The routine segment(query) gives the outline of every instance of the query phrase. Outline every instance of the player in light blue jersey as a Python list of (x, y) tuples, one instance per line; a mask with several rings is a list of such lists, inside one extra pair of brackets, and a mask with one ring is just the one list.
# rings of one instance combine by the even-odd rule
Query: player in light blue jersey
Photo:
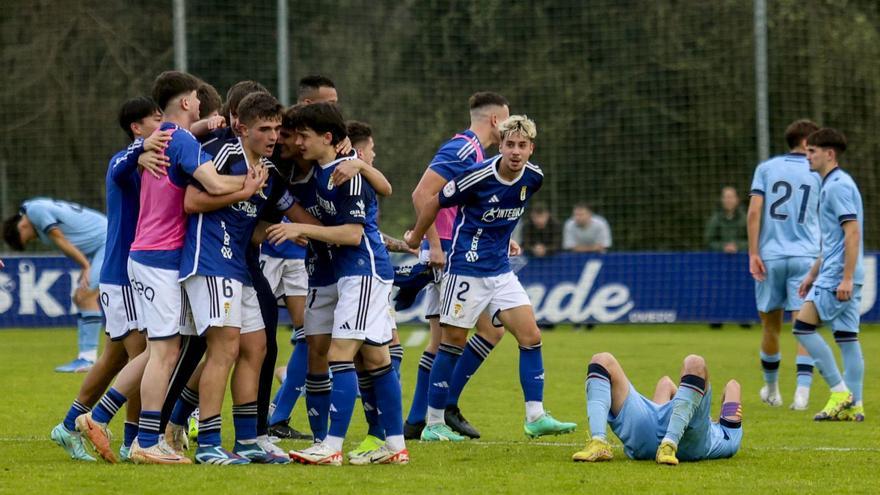
[[(482, 315), (476, 322), (476, 335), (463, 347), (448, 347), (446, 354), (438, 354), (442, 333), (439, 314), (441, 296), (440, 283), (429, 283), (425, 289), (425, 316), (429, 323), (430, 339), (420, 359), (414, 395), (405, 426), (406, 438), (419, 439), (424, 426), (428, 406), (445, 410), (446, 422), (456, 433), (477, 439), (481, 434), (463, 416), (458, 406), (458, 398), (469, 379), (475, 373), (504, 334), (504, 329), (494, 327), (488, 315)], [(497, 126), (509, 116), (509, 104), (506, 98), (496, 93), (484, 91), (473, 94), (469, 99), (470, 127), (445, 142), (435, 154), (412, 194), (414, 207), (418, 215), (420, 205), (439, 193), (443, 186), (478, 162), (482, 162), (489, 147), (496, 145), (501, 138)], [(441, 209), (421, 246), (420, 261), (428, 263), (438, 272), (445, 267), (453, 235), (452, 229), (457, 209), (453, 207)], [(440, 359), (441, 366), (455, 368), (448, 388), (433, 387), (430, 377), (436, 359)]]
[(651, 399), (640, 394), (628, 379), (620, 363), (609, 353), (600, 353), (593, 356), (589, 365), (586, 383), (586, 399), (590, 430), (590, 436), (584, 449), (574, 454), (572, 459), (577, 462), (596, 462), (612, 460), (613, 454), (606, 436), (609, 423), (613, 432), (622, 441), (625, 454), (631, 459), (640, 460), (655, 459), (658, 464), (677, 465), (680, 461), (694, 461), (732, 457), (739, 449), (743, 433), (742, 426), (741, 390), (738, 382), (731, 380), (724, 387), (721, 412), (718, 422), (710, 420), (711, 394), (706, 363), (701, 356), (689, 355), (683, 361), (678, 388), (667, 375), (661, 378)]
[(295, 461), (307, 464), (341, 465), (343, 442), (351, 420), (358, 384), (354, 363), (355, 354), (360, 353), (366, 370), (372, 376), (381, 423), (387, 438), (382, 446), (369, 453), (349, 459), (352, 464), (407, 464), (410, 457), (404, 442), (400, 384), (392, 368), (388, 345), (391, 339), (392, 323), (389, 302), (393, 270), (376, 223), (377, 205), (375, 191), (360, 174), (341, 184), (334, 183), (334, 172), (341, 162), (357, 159), (349, 156), (339, 157), (335, 147), (347, 135), (344, 120), (334, 104), (318, 103), (306, 106), (296, 113), (297, 142), (305, 159), (318, 161), (315, 173), (317, 207), (325, 226), (290, 224), (275, 224), (267, 230), (271, 242), (278, 243), (288, 240), (324, 242), (330, 244), (338, 298), (333, 317), (331, 341), (328, 353), (329, 367), (333, 374), (329, 412), (330, 425), (327, 436), (310, 448), (289, 453)]
[[(861, 290), (865, 280), (863, 261), (863, 231), (864, 216), (862, 199), (858, 188), (851, 176), (840, 168), (839, 159), (847, 147), (846, 137), (835, 129), (823, 128), (810, 135), (807, 140), (807, 156), (811, 168), (822, 176), (822, 186), (819, 206), (819, 219), (823, 251), (798, 289), (805, 301), (794, 326), (794, 334), (815, 360), (820, 373), (831, 388), (831, 396), (823, 409), (814, 416), (815, 420), (833, 420), (864, 421), (863, 397), (864, 361), (859, 340)], [(831, 349), (817, 332), (817, 327), (821, 322), (829, 326), (840, 349), (845, 373), (841, 376)]]
[(74, 289), (73, 300), (79, 311), (77, 322), (79, 354), (75, 360), (54, 369), (59, 372), (87, 372), (96, 361), (102, 320), (98, 300), (98, 288), (105, 251), (107, 232), (107, 219), (103, 214), (75, 203), (43, 197), (37, 197), (23, 202), (19, 213), (4, 221), (4, 239), (13, 250), (22, 251), (27, 243), (38, 240), (47, 245), (54, 246), (77, 264), (81, 270), (78, 287)]
[[(819, 252), (818, 208), (820, 181), (819, 175), (810, 170), (806, 157), (806, 138), (819, 127), (809, 120), (798, 120), (786, 127), (785, 136), (790, 152), (759, 164), (754, 174), (748, 216), (750, 271), (755, 281), (757, 306), (763, 327), (760, 356), (765, 382), (760, 391), (761, 400), (772, 406), (781, 406), (782, 400), (778, 385), (778, 371), (781, 359), (779, 339), (785, 310), (791, 311), (793, 322), (804, 301), (797, 295), (797, 289)], [(795, 410), (807, 409), (814, 361), (800, 345), (797, 358), (797, 386), (791, 408)]]
[[(540, 168), (528, 161), (534, 150), (535, 124), (525, 116), (512, 116), (500, 124), (500, 155), (478, 164), (445, 185), (441, 192), (421, 205), (415, 227), (404, 235), (409, 247), (416, 247), (427, 229), (431, 226), (440, 208), (460, 206), (453, 228), (452, 245), (441, 287), (443, 295), (440, 307), (440, 322), (444, 327), (440, 350), (441, 356), (454, 353), (464, 345), (469, 330), (484, 311), (511, 332), (518, 341), (520, 350), (520, 382), (524, 393), (526, 414), (524, 429), (529, 438), (574, 431), (576, 424), (557, 421), (543, 409), (544, 370), (541, 349), (541, 337), (529, 298), (510, 266), (508, 251), (511, 234), (531, 197), (542, 186), (543, 176)], [(421, 434), (422, 441), (460, 441), (465, 438), (451, 430), (445, 423), (445, 410), (429, 403), (426, 425)], [(430, 382), (440, 387), (450, 382), (453, 370), (438, 357), (431, 372)]]

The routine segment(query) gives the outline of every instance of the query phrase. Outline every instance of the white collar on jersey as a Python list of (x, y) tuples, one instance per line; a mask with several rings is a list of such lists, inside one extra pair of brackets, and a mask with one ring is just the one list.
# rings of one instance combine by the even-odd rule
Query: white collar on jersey
[[(292, 180), (292, 174), (291, 176), (291, 180), (289, 181), (291, 185), (303, 184), (308, 182), (313, 176), (315, 172), (315, 166), (311, 166), (307, 174), (303, 178), (296, 180)], [(294, 169), (296, 166), (294, 164)]]
[(508, 181), (501, 177), (498, 171), (498, 166), (500, 166), (500, 161), (503, 156), (499, 154), (494, 160), (491, 164), (492, 169), (496, 179), (503, 185), (511, 186), (520, 180), (524, 175), (527, 163), (521, 170), (519, 175), (514, 179), (512, 181)]
[(343, 161), (351, 160), (357, 158), (357, 152), (353, 148), (348, 156), (341, 157), (334, 160), (323, 165), (319, 165), (322, 170), (338, 164)]

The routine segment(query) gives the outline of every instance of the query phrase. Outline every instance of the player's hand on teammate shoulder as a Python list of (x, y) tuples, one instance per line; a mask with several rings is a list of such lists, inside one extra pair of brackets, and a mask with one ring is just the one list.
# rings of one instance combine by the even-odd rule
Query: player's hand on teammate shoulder
[(335, 149), (337, 153), (343, 155), (347, 155), (351, 152), (352, 148), (350, 138), (346, 137), (336, 145)]
[(750, 255), (749, 260), (749, 269), (752, 276), (756, 281), (763, 282), (766, 278), (766, 269), (762, 259), (759, 255)]
[(243, 186), (243, 190), (247, 197), (249, 197), (255, 194), (265, 185), (269, 175), (268, 169), (265, 167), (257, 167), (252, 169), (246, 174)]
[(226, 118), (220, 115), (215, 115), (215, 116), (207, 118), (205, 122), (208, 130), (212, 131), (217, 129), (226, 127)]
[(151, 134), (151, 135), (144, 139), (144, 150), (148, 152), (151, 151), (159, 153), (163, 153), (172, 139), (172, 130), (157, 130)]
[(167, 174), (166, 168), (168, 167), (170, 163), (168, 157), (159, 151), (151, 150), (143, 152), (138, 158), (138, 165), (158, 179)]
[(347, 160), (340, 163), (336, 166), (331, 176), (334, 186), (338, 186), (345, 183), (359, 173), (367, 164), (361, 160)]

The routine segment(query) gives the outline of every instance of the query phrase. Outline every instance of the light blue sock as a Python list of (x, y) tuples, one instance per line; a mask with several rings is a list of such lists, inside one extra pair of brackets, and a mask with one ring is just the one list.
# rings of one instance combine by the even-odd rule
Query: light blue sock
[(778, 352), (774, 354), (767, 354), (761, 350), (760, 354), (761, 362), (765, 383), (772, 384), (778, 382), (778, 371), (781, 359), (781, 353)]
[(797, 376), (797, 386), (800, 387), (810, 388), (812, 383), (813, 376), (814, 362), (813, 358), (809, 356), (798, 355), (796, 358)]
[(604, 367), (596, 363), (591, 363), (588, 367), (588, 373), (586, 384), (587, 416), (588, 415), (591, 438), (606, 439), (606, 434), (608, 417), (611, 405), (611, 392), (610, 375)]
[(830, 387), (835, 387), (840, 384), (843, 380), (836, 364), (832, 350), (817, 332), (815, 325), (796, 320), (793, 331), (800, 344), (805, 348), (811, 357), (815, 360), (815, 364), (821, 375)]
[(844, 380), (853, 395), (853, 400), (855, 404), (861, 403), (862, 399), (864, 372), (864, 361), (860, 343), (858, 339), (858, 333), (854, 332), (834, 332), (835, 339), (841, 351), (844, 367)]
[(663, 440), (672, 442), (677, 445), (690, 422), (696, 409), (704, 396), (706, 384), (704, 378), (694, 375), (684, 375), (681, 379), (680, 384), (676, 393), (672, 400), (672, 411), (669, 423)]
[(81, 311), (78, 316), (77, 323), (79, 358), (94, 361), (96, 360), (102, 323), (103, 321), (101, 311)]

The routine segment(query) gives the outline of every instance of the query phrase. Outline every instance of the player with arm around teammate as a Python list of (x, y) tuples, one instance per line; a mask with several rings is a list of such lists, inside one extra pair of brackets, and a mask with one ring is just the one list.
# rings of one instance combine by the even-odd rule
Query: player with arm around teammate
[(590, 437), (584, 450), (575, 453), (572, 458), (577, 462), (595, 462), (612, 460), (613, 456), (606, 434), (608, 424), (623, 444), (625, 455), (634, 460), (654, 459), (658, 464), (677, 465), (680, 461), (693, 461), (732, 457), (739, 449), (742, 437), (742, 415), (740, 385), (733, 379), (725, 385), (719, 422), (710, 420), (711, 390), (706, 362), (701, 356), (689, 355), (683, 361), (679, 387), (667, 375), (660, 379), (650, 400), (638, 392), (630, 382), (616, 358), (611, 353), (600, 353), (593, 356), (589, 365), (586, 383), (587, 412), (589, 417)]
[[(518, 341), (520, 350), (519, 373), (525, 401), (526, 416), (524, 431), (529, 438), (572, 432), (576, 424), (557, 421), (543, 407), (544, 372), (541, 348), (541, 336), (528, 295), (511, 269), (508, 254), (510, 236), (531, 197), (543, 184), (543, 172), (528, 160), (534, 150), (535, 124), (525, 116), (512, 116), (500, 124), (501, 142), (499, 155), (476, 165), (444, 186), (441, 192), (421, 205), (415, 228), (404, 236), (410, 247), (416, 247), (441, 207), (460, 206), (455, 222), (454, 237), (446, 270), (441, 285), (443, 296), (440, 307), (440, 322), (444, 327), (444, 339), (440, 346), (462, 345), (468, 331), (484, 311), (510, 331)], [(434, 441), (454, 438), (454, 434), (445, 423), (443, 414), (431, 414), (430, 408), (422, 440)]]

